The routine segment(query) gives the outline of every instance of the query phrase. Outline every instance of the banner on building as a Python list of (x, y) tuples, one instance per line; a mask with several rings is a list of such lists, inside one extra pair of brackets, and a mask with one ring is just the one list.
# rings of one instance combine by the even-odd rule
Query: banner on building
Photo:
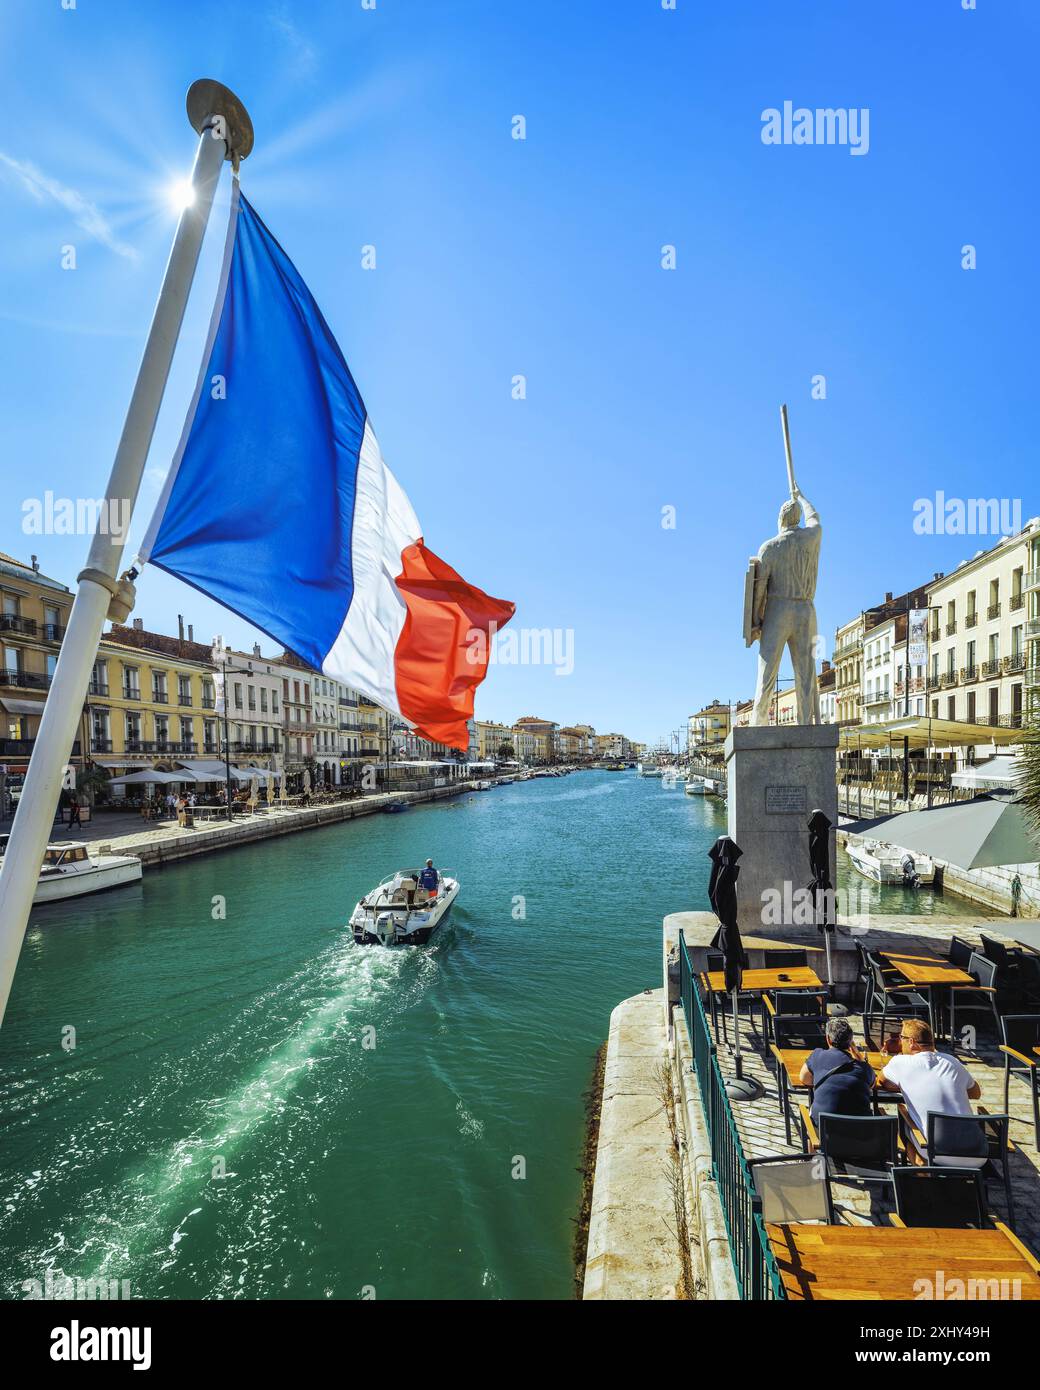
[(927, 638), (929, 609), (915, 609), (910, 611), (908, 620), (909, 624), (908, 663), (909, 668), (924, 667), (927, 663)]

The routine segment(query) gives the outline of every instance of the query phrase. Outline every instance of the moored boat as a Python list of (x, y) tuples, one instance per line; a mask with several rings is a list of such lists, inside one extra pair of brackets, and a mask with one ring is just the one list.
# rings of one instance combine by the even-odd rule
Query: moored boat
[(448, 915), (459, 891), (459, 882), (452, 877), (438, 873), (436, 888), (428, 891), (419, 887), (419, 870), (399, 870), (384, 880), (357, 903), (349, 922), (356, 944), (391, 946), (425, 944)]
[(698, 776), (691, 775), (687, 777), (684, 789), (687, 796), (702, 796), (706, 795), (709, 789), (706, 780)]
[[(142, 878), (142, 863), (136, 856), (90, 852), (87, 844), (74, 842), (55, 842), (47, 845), (32, 904), (37, 905), (95, 893), (138, 881)], [(0, 856), (6, 851), (8, 836), (0, 837)]]
[(926, 855), (918, 853), (914, 855), (886, 842), (870, 839), (855, 842), (850, 840), (846, 847), (846, 852), (852, 865), (859, 873), (875, 882), (885, 885), (910, 887), (929, 886), (933, 883), (935, 874), (934, 862)]

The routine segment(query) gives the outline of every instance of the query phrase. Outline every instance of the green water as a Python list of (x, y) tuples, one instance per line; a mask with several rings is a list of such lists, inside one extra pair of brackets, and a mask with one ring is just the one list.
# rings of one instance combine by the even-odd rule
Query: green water
[[(53, 1274), (129, 1279), (134, 1297), (358, 1298), (369, 1287), (377, 1298), (566, 1298), (572, 1293), (571, 1240), (578, 1197), (583, 1093), (615, 1003), (660, 981), (660, 923), (667, 911), (706, 907), (707, 848), (724, 829), (724, 806), (630, 774), (584, 773), (502, 787), (395, 816), (377, 816), (147, 873), (141, 885), (36, 912), (24, 949), (0, 1047), (0, 1297), (22, 1298), (21, 1281)], [(453, 918), (426, 949), (356, 948), (342, 926), (358, 897), (385, 874), (430, 856), (463, 883)], [(887, 911), (922, 911), (932, 897), (864, 886)], [(61, 1047), (67, 1026), (76, 1029), (75, 1049)]]

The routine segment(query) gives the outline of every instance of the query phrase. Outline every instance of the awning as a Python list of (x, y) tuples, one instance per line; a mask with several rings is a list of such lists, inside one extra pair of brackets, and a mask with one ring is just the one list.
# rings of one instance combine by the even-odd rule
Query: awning
[(45, 707), (45, 702), (41, 701), (25, 700), (5, 697), (0, 702), (6, 712), (17, 715), (32, 715), (41, 716)]
[(151, 784), (163, 784), (177, 782), (191, 781), (191, 778), (183, 774), (177, 774), (153, 769), (114, 777), (109, 780), (107, 786), (121, 786)]
[[(184, 777), (189, 780), (193, 779), (200, 782), (224, 782), (226, 778), (225, 764), (221, 762), (200, 760), (190, 764), (180, 763), (179, 766), (184, 769)], [(236, 769), (232, 767), (231, 772), (233, 778), (236, 774)]]
[(1022, 772), (1022, 759), (1013, 755), (1003, 754), (991, 758), (982, 763), (966, 768), (952, 776), (952, 782), (954, 786), (984, 790), (996, 788), (1016, 789)]
[(874, 723), (847, 726), (840, 729), (840, 745), (845, 750), (864, 748), (901, 748), (903, 739), (907, 738), (910, 749), (916, 749), (995, 744), (1006, 745), (1023, 741), (1022, 728), (1012, 729), (962, 721), (913, 716)]
[(964, 869), (1035, 863), (1040, 859), (1040, 845), (1021, 805), (1007, 798), (982, 795), (969, 801), (846, 824), (841, 829), (851, 834), (873, 836), (909, 852), (918, 852)]

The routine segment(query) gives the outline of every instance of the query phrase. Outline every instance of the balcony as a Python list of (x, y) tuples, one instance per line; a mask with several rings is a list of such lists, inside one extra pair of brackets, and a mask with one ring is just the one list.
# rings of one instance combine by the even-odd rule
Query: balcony
[(358, 750), (358, 756), (362, 758), (380, 758), (381, 754), (379, 749), (375, 747), (364, 747)]
[(190, 707), (192, 704), (192, 699), (190, 694), (178, 694), (178, 705), (182, 707)]
[(1025, 594), (1020, 592), (1011, 595), (1009, 602), (1009, 607), (1011, 611), (1018, 611), (1023, 607), (1025, 599)]
[(37, 636), (37, 625), (35, 620), (22, 617), (19, 614), (0, 614), (0, 632), (5, 632), (28, 636)]
[[(0, 738), (0, 757), (31, 757), (35, 742), (35, 738), (18, 739)], [(73, 744), (72, 756), (78, 757), (82, 748), (78, 740)]]
[(108, 698), (109, 694), (109, 687), (107, 682), (101, 682), (93, 680), (89, 683), (88, 690), (90, 695)]
[(991, 678), (999, 675), (1001, 671), (1001, 663), (999, 659), (984, 661), (981, 669), (983, 678)]
[(111, 738), (100, 738), (92, 737), (90, 740), (90, 749), (91, 753), (111, 753), (113, 745)]
[(867, 706), (872, 706), (889, 703), (891, 698), (890, 692), (886, 690), (872, 693), (867, 695), (864, 699), (863, 703)]
[(361, 724), (357, 722), (346, 721), (340, 720), (339, 729), (350, 732), (361, 732), (362, 728)]
[(201, 703), (201, 707), (204, 709), (214, 709), (216, 702), (214, 697), (203, 696)]
[(159, 690), (153, 690), (152, 695), (152, 703), (167, 704), (168, 702), (168, 696), (167, 692)]
[(945, 627), (945, 633), (947, 637), (955, 635), (957, 628), (956, 619), (947, 623)]
[(1040, 568), (1023, 573), (1022, 587), (1024, 591), (1030, 591), (1040, 589)]
[(344, 707), (357, 708), (358, 706), (358, 700), (348, 697), (341, 696), (339, 699), (339, 705)]
[(957, 685), (957, 675), (956, 671), (947, 671), (942, 677), (942, 688), (949, 688)]
[(17, 669), (7, 668), (0, 671), (0, 685), (25, 689), (44, 690), (49, 689), (52, 677), (44, 673), (35, 673)]
[(987, 610), (987, 620), (994, 620), (1000, 617), (1001, 611), (1001, 606), (1000, 601), (989, 606)]
[(979, 676), (978, 668), (974, 665), (961, 669), (960, 676), (961, 683), (970, 683), (978, 680)]
[(970, 629), (975, 627), (978, 622), (978, 614), (976, 609), (966, 614), (965, 623), (966, 628)]
[(193, 742), (170, 741), (165, 739), (147, 740), (128, 738), (126, 742), (125, 751), (129, 754), (147, 754), (167, 756), (175, 754), (194, 753), (198, 751), (197, 745)]
[(140, 700), (141, 696), (140, 688), (131, 687), (123, 686), (122, 698), (129, 700)]
[(941, 638), (941, 629), (938, 627), (933, 627), (929, 632), (929, 641), (932, 643), (937, 643)]
[(1018, 651), (1005, 660), (1006, 670), (1010, 673), (1017, 673), (1024, 669), (1026, 660), (1024, 651)]

